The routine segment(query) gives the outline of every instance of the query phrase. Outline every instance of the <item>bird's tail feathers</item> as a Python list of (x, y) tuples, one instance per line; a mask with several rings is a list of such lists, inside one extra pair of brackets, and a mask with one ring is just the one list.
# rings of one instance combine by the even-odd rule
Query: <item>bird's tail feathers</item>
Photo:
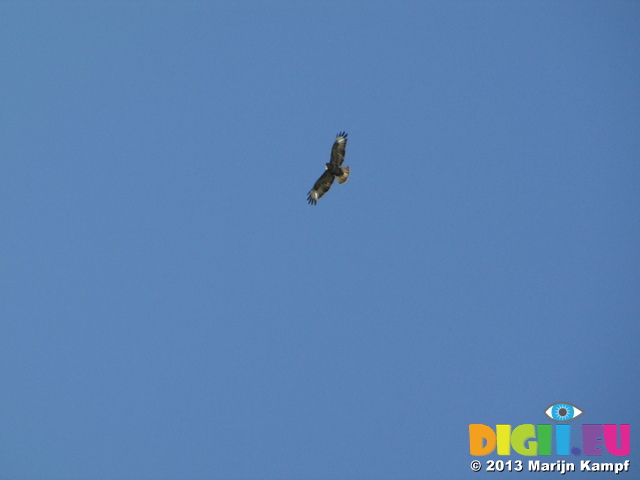
[(340, 185), (344, 183), (348, 180), (350, 172), (350, 167), (346, 166), (347, 167), (342, 167), (343, 174), (340, 176), (338, 176), (336, 177)]

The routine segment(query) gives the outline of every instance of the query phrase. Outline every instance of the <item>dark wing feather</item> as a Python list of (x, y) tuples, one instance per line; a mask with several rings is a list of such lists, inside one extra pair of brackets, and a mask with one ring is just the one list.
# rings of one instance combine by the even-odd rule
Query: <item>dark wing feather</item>
[(337, 136), (331, 150), (331, 155), (330, 162), (331, 164), (339, 167), (343, 164), (346, 150), (347, 138), (348, 133), (342, 132), (337, 135)]
[(316, 204), (318, 199), (322, 197), (330, 188), (335, 178), (329, 171), (325, 171), (321, 176), (316, 182), (311, 190), (308, 195), (308, 203), (314, 205)]

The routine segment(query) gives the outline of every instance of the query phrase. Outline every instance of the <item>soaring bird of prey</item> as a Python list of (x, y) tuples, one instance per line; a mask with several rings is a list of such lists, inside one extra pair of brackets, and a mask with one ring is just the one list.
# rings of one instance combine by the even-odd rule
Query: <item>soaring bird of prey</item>
[(349, 179), (350, 169), (348, 166), (342, 167), (344, 160), (346, 150), (347, 138), (348, 133), (342, 132), (337, 135), (331, 150), (330, 162), (325, 164), (325, 171), (316, 182), (311, 190), (308, 194), (308, 203), (312, 205), (316, 204), (318, 199), (322, 197), (330, 189), (336, 177), (340, 185), (344, 183)]

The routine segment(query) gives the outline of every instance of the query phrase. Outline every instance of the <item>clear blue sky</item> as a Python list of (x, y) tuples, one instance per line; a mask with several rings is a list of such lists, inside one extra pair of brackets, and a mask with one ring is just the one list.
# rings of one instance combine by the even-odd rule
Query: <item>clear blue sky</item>
[[(569, 401), (584, 410), (584, 423), (629, 423), (637, 440), (640, 374), (640, 3), (631, 2), (159, 2), (5, 2), (0, 3), (0, 269), (0, 477), (4, 479), (357, 479), (485, 478), (469, 469), (468, 424), (552, 423), (542, 413), (552, 402)], [(349, 132), (346, 160), (352, 176), (311, 207), (306, 193), (324, 169), (335, 134)], [(637, 441), (630, 458), (640, 462)]]

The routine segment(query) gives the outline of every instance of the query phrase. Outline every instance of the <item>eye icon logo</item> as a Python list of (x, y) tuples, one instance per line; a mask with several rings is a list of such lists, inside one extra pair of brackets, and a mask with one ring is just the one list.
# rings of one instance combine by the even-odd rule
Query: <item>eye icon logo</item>
[(574, 405), (564, 402), (554, 404), (550, 405), (544, 412), (549, 418), (557, 422), (567, 422), (571, 421), (575, 419), (584, 413), (583, 411)]

